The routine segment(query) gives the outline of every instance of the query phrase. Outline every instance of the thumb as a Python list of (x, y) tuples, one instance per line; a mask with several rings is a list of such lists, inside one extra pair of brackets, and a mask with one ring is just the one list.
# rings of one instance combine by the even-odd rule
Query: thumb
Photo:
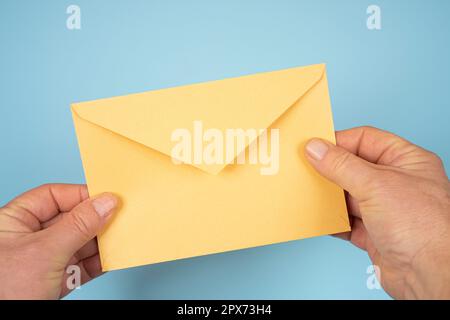
[(367, 187), (373, 178), (376, 172), (375, 165), (370, 163), (363, 159), (358, 157), (352, 153), (325, 140), (314, 138), (307, 143), (306, 148), (306, 156), (308, 160), (317, 171), (323, 176), (340, 186), (351, 194), (355, 199), (360, 200), (367, 197), (368, 190)]
[(65, 259), (69, 259), (90, 240), (94, 238), (97, 234), (105, 225), (111, 216), (117, 206), (118, 202), (117, 198), (113, 195), (109, 193), (104, 193), (92, 199), (88, 199), (82, 202), (69, 212), (63, 215), (61, 219), (53, 225), (43, 231), (46, 232), (45, 237), (55, 250), (57, 255)]

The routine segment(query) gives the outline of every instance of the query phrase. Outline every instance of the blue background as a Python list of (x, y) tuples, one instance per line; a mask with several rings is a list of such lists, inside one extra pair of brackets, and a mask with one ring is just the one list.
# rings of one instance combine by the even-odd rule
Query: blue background
[[(449, 143), (450, 93), (449, 59), (450, 1), (373, 0), (313, 1), (104, 1), (97, 0), (40, 1), (0, 0), (0, 204), (25, 190), (47, 182), (84, 183), (84, 177), (69, 107), (69, 103), (222, 78), (323, 62), (327, 63), (336, 128), (341, 129), (366, 124), (388, 129), (440, 154), (448, 168), (450, 157)], [(365, 253), (343, 241), (328, 236), (271, 246), (111, 272), (76, 291), (69, 298), (356, 298), (378, 299), (389, 298), (382, 290), (369, 290), (366, 286), (366, 270), (370, 263)], [(366, 27), (366, 9), (369, 4), (378, 4), (382, 10), (382, 31), (369, 31)], [(66, 7), (72, 3), (81, 6), (82, 30), (72, 31), (66, 28)]]

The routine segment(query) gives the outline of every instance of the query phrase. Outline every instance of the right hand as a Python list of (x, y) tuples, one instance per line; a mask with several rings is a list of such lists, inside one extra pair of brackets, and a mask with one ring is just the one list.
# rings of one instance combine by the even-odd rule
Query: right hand
[(438, 156), (392, 134), (369, 126), (336, 132), (337, 147), (328, 141), (313, 139), (306, 145), (306, 154), (309, 161), (320, 174), (339, 185), (348, 192), (347, 203), (352, 225), (352, 232), (338, 235), (349, 240), (358, 247), (367, 251), (374, 264), (380, 268), (380, 283), (393, 298), (450, 298), (450, 184), (441, 160)]

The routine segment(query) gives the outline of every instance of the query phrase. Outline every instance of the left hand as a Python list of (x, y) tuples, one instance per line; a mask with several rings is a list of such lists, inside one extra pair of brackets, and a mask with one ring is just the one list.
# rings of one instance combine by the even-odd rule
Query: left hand
[(89, 199), (86, 186), (82, 185), (56, 184), (48, 184), (26, 192), (10, 202), (0, 209), (0, 299), (57, 299), (63, 297), (71, 291), (71, 287), (66, 284), (70, 275), (65, 271), (68, 266), (75, 265), (79, 267), (81, 284), (86, 282), (102, 274), (96, 238), (97, 233), (102, 229), (110, 218), (118, 202), (116, 197), (108, 193)]

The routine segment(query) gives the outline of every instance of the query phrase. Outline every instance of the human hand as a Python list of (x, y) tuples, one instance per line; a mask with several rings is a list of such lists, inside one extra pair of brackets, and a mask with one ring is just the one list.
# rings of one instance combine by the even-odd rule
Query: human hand
[(84, 185), (48, 184), (26, 192), (10, 202), (0, 209), (0, 299), (57, 299), (69, 293), (70, 289), (67, 284), (67, 279), (70, 275), (66, 273), (67, 266), (76, 265), (80, 268), (81, 284), (93, 279), (102, 273), (95, 236), (109, 220), (114, 209), (117, 205), (117, 200), (113, 195), (106, 193), (89, 200), (87, 189)]
[(313, 139), (306, 145), (306, 156), (318, 172), (347, 191), (347, 204), (352, 224), (352, 232), (337, 235), (349, 240), (358, 247), (367, 251), (374, 264), (380, 268), (380, 283), (388, 293), (395, 298), (409, 299), (414, 298), (450, 298), (450, 184), (441, 161), (439, 157), (393, 134), (370, 127), (363, 127), (336, 132), (337, 146), (325, 141)]

